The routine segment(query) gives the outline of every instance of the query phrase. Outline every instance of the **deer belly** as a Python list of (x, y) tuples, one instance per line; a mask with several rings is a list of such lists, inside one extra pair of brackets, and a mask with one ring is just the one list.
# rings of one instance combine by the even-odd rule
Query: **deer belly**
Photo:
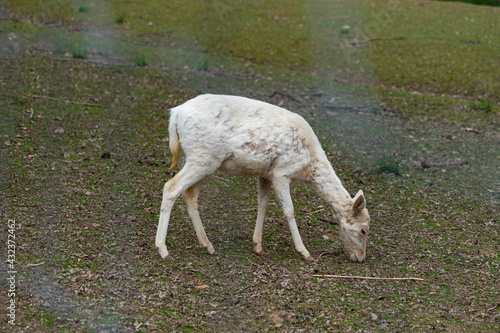
[(221, 165), (218, 170), (224, 173), (229, 174), (235, 176), (262, 176), (269, 175), (273, 168), (274, 164), (274, 159), (263, 158), (265, 157), (256, 155), (251, 156), (247, 155), (243, 157), (236, 154), (231, 154)]

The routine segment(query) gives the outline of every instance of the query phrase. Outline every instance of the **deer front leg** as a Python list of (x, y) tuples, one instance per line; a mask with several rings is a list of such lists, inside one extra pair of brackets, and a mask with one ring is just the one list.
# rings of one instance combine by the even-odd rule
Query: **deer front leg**
[(266, 208), (269, 202), (270, 197), (271, 183), (268, 179), (260, 177), (258, 179), (258, 210), (256, 224), (253, 236), (253, 240), (254, 252), (260, 255), (266, 255), (262, 248), (262, 241), (263, 225), (265, 214)]
[(183, 197), (187, 205), (189, 215), (193, 224), (197, 237), (201, 246), (205, 248), (209, 254), (214, 254), (215, 250), (213, 246), (209, 240), (206, 234), (199, 215), (197, 202), (198, 198), (201, 181), (188, 188), (183, 194)]
[(280, 204), (282, 208), (290, 229), (296, 250), (308, 261), (313, 261), (315, 260), (310, 254), (303, 244), (294, 216), (294, 212), (293, 203), (290, 194), (290, 181), (285, 178), (275, 178), (272, 183), (275, 193)]

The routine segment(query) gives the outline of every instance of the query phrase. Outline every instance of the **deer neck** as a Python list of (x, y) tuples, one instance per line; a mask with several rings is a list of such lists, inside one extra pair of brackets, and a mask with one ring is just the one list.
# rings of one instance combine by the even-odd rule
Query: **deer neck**
[(333, 169), (329, 162), (325, 163), (322, 163), (322, 166), (318, 168), (312, 183), (317, 193), (332, 207), (334, 215), (340, 222), (340, 217), (345, 216), (352, 207), (353, 201), (348, 191), (343, 186), (341, 181)]

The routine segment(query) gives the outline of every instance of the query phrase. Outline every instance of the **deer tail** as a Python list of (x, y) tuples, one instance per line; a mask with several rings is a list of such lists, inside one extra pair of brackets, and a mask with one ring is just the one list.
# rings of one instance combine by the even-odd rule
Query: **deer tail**
[(171, 151), (173, 155), (173, 158), (172, 163), (169, 169), (170, 170), (175, 166), (178, 161), (180, 152), (180, 145), (179, 138), (177, 130), (177, 119), (178, 121), (177, 113), (174, 109), (170, 109), (171, 113), (169, 124), (169, 146)]

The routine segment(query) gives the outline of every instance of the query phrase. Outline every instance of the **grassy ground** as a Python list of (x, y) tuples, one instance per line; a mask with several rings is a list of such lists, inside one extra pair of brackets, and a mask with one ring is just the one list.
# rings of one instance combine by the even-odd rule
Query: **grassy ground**
[[(416, 95), (410, 81), (411, 75), (380, 60), (374, 60), (382, 45), (411, 44), (408, 39), (375, 41), (354, 48), (360, 63), (346, 61), (342, 51), (327, 57), (333, 43), (356, 40), (353, 33), (371, 11), (377, 13), (380, 2), (366, 8), (364, 2), (273, 5), (258, 6), (244, 12), (244, 3), (228, 4), (221, 2), (225, 28), (236, 25), (244, 37), (256, 31), (251, 56), (238, 46), (239, 38), (216, 32), (215, 13), (204, 3), (171, 3), (171, 9), (160, 12), (157, 1), (132, 10), (130, 2), (65, 2), (44, 13), (23, 2), (8, 1), (11, 16), (3, 15), (0, 23), (2, 56), (0, 64), (0, 134), (0, 201), (3, 229), (8, 219), (16, 219), (17, 321), (14, 332), (194, 331), (411, 331), (494, 332), (499, 328), (498, 159), (497, 105), (490, 111), (472, 107), (474, 92), (456, 99), (452, 89), (439, 96), (438, 87), (424, 80)], [(350, 263), (343, 252), (336, 227), (318, 219), (331, 217), (323, 202), (305, 186), (293, 188), (296, 214), (303, 239), (318, 262), (306, 264), (295, 251), (287, 226), (274, 199), (268, 209), (263, 238), (268, 257), (252, 255), (251, 238), (256, 211), (255, 180), (214, 175), (205, 181), (199, 207), (209, 237), (219, 254), (215, 257), (204, 253), (198, 245), (181, 198), (175, 206), (167, 242), (173, 260), (161, 261), (153, 246), (163, 183), (170, 177), (166, 110), (204, 91), (245, 95), (275, 103), (301, 113), (312, 124), (347, 190), (364, 189), (373, 221), (366, 264)], [(317, 273), (388, 277), (422, 276), (425, 282), (316, 279), (310, 276)], [(262, 47), (258, 39), (284, 38), (283, 32), (305, 23), (311, 37), (295, 48), (288, 39)], [(432, 1), (414, 8), (414, 2), (402, 2), (395, 11), (416, 26), (415, 11), (444, 10)], [(385, 66), (405, 77), (386, 83), (376, 70)], [(258, 13), (269, 27), (244, 30)], [(350, 25), (350, 31), (327, 35), (328, 27)], [(275, 56), (280, 48), (294, 50), (286, 61)], [(495, 103), (494, 89), (486, 84), (484, 96)], [(494, 69), (488, 74), (477, 79), (494, 82)], [(332, 65), (334, 59), (344, 59), (345, 69)], [(460, 87), (461, 74), (448, 77)], [(144, 56), (148, 66), (138, 66), (138, 57)], [(2, 317), (2, 329), (12, 328)], [(386, 105), (378, 108), (380, 93)], [(298, 29), (297, 40), (302, 40), (303, 30)], [(8, 299), (1, 298), (1, 306), (6, 308)], [(474, 59), (469, 66), (483, 66)], [(235, 20), (235, 14), (251, 16)], [(80, 59), (77, 45), (85, 51)], [(2, 259), (2, 282), (6, 270)], [(189, 18), (203, 16), (199, 22)]]
[[(498, 122), (498, 95), (500, 78), (496, 66), (500, 52), (497, 17), (499, 9), (495, 7), (436, 1), (389, 1), (315, 2), (283, 1), (271, 4), (267, 2), (187, 1), (151, 1), (140, 3), (117, 0), (109, 1), (51, 2), (40, 8), (37, 1), (20, 1), (8, 0), (6, 8), (11, 10), (18, 29), (29, 29), (32, 23), (63, 24), (71, 29), (102, 33), (119, 32), (136, 39), (145, 40), (163, 48), (182, 45), (226, 57), (234, 57), (255, 63), (314, 73), (350, 84), (357, 83), (374, 88), (371, 94), (377, 94), (380, 100), (399, 112), (408, 114), (434, 117), (461, 122), (482, 119), (482, 123)], [(200, 67), (210, 66), (210, 58), (200, 59)]]

